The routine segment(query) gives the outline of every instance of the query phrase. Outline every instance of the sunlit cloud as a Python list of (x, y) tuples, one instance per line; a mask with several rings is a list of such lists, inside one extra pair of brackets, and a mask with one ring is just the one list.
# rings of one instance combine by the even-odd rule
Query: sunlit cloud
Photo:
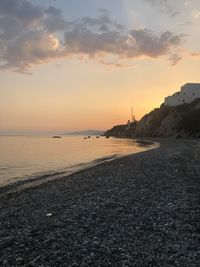
[[(141, 57), (154, 58), (154, 59), (165, 56), (171, 61), (172, 65), (176, 64), (180, 61), (181, 57), (176, 50), (182, 45), (185, 37), (183, 34), (175, 34), (169, 31), (165, 31), (157, 34), (149, 29), (134, 29), (128, 30), (122, 25), (113, 20), (107, 10), (103, 9), (99, 9), (99, 14), (98, 18), (86, 17), (70, 21), (65, 19), (61, 10), (51, 6), (47, 8), (36, 6), (27, 1), (17, 0), (0, 0), (0, 69), (10, 69), (22, 72), (29, 72), (32, 67), (39, 64), (44, 64), (62, 58), (66, 58), (76, 56), (80, 58), (94, 59), (104, 65), (111, 65), (121, 67), (128, 65), (128, 61), (139, 59)], [(106, 59), (110, 57), (115, 60), (110, 61)], [(156, 1), (151, 0), (152, 3)]]
[(191, 53), (192, 58), (193, 57), (197, 57), (200, 58), (200, 52), (195, 52)]
[(193, 10), (192, 13), (192, 17), (194, 20), (198, 20), (200, 17), (200, 10)]

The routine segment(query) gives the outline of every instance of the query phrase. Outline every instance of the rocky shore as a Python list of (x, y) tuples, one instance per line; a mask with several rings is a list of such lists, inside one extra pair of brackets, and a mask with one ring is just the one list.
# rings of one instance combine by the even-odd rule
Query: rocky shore
[(6, 195), (0, 198), (0, 266), (121, 266), (152, 267), (156, 266), (169, 267), (175, 266), (186, 267), (193, 267), (200, 266), (200, 169), (200, 141), (192, 140), (162, 140), (159, 148), (114, 160), (60, 179), (36, 187), (24, 189), (19, 192)]

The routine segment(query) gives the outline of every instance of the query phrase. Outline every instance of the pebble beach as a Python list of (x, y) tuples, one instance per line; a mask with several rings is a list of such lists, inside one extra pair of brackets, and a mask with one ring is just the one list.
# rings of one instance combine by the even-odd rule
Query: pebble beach
[(52, 266), (121, 266), (152, 267), (156, 266), (169, 267), (177, 266), (184, 267), (200, 267), (200, 140), (184, 140), (164, 139), (158, 140), (161, 144), (158, 148), (117, 159), (80, 171), (69, 176), (18, 191), (2, 195), (0, 199), (0, 266), (39, 266), (43, 267)]

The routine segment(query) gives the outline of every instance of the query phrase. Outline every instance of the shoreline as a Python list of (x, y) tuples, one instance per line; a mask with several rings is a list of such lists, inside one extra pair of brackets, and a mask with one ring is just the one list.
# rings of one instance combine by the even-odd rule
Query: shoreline
[(161, 140), (160, 147), (120, 158), (100, 164), (54, 181), (50, 181), (35, 187), (24, 189), (19, 192), (6, 195), (0, 198), (0, 265), (5, 266), (143, 266), (200, 266), (199, 232), (200, 208), (199, 204), (200, 188), (200, 182), (198, 178), (200, 174), (200, 140)]
[(18, 192), (27, 188), (36, 187), (43, 184), (53, 181), (68, 177), (69, 176), (73, 174), (78, 173), (84, 170), (89, 169), (108, 161), (112, 161), (121, 158), (139, 153), (153, 149), (157, 148), (160, 144), (157, 142), (153, 142), (149, 140), (144, 139), (146, 140), (131, 138), (125, 138), (128, 139), (135, 140), (135, 143), (139, 146), (146, 147), (146, 150), (132, 153), (124, 155), (116, 154), (105, 156), (106, 157), (97, 158), (91, 161), (70, 166), (61, 170), (58, 170), (41, 173), (36, 173), (29, 176), (28, 175), (23, 177), (23, 179), (14, 181), (13, 183), (10, 183), (0, 186), (0, 198), (5, 195), (8, 194), (12, 194), (16, 192)]

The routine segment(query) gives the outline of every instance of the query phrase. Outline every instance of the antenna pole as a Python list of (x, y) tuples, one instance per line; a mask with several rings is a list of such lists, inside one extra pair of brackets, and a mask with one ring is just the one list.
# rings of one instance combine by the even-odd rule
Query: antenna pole
[(131, 121), (132, 123), (134, 119), (133, 118), (133, 107), (131, 107)]

